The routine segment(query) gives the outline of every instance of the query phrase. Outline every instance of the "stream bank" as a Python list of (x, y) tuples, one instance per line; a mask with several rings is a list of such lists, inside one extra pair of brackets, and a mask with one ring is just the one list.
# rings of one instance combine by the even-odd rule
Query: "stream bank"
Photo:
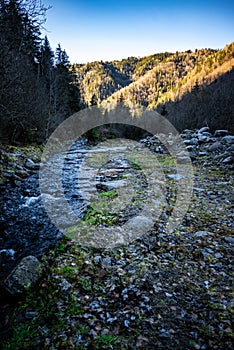
[[(189, 208), (180, 227), (170, 236), (165, 231), (165, 223), (167, 216), (162, 217), (151, 230), (126, 246), (120, 246), (110, 250), (106, 250), (83, 246), (63, 238), (56, 249), (44, 255), (41, 266), (43, 273), (36, 289), (30, 289), (15, 308), (15, 316), (9, 317), (9, 304), (4, 305), (3, 322), (8, 330), (4, 349), (36, 348), (59, 349), (144, 349), (232, 349), (233, 342), (232, 327), (232, 315), (234, 303), (232, 292), (233, 277), (232, 273), (233, 225), (233, 161), (232, 136), (224, 134), (209, 135), (207, 130), (202, 132), (192, 130), (183, 132), (183, 138), (193, 159), (194, 175), (194, 183), (193, 194)], [(161, 165), (167, 175), (172, 173), (171, 164), (156, 137), (143, 139), (141, 143), (159, 155)], [(173, 200), (173, 189), (178, 180), (175, 176), (168, 179), (171, 185), (168, 195)], [(168, 207), (172, 203), (168, 197)], [(96, 213), (92, 218), (99, 218)], [(109, 182), (117, 180), (112, 178)]]

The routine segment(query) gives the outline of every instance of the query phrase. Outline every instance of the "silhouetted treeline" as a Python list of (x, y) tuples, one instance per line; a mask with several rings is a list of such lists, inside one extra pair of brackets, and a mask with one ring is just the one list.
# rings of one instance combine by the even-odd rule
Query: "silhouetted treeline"
[(54, 55), (47, 37), (41, 40), (41, 32), (47, 9), (37, 0), (0, 0), (0, 6), (0, 105), (0, 141), (11, 142), (30, 142), (32, 141), (41, 142), (46, 139), (58, 124), (73, 113), (79, 110), (79, 86), (74, 84), (74, 77), (69, 69), (69, 58), (59, 44)]

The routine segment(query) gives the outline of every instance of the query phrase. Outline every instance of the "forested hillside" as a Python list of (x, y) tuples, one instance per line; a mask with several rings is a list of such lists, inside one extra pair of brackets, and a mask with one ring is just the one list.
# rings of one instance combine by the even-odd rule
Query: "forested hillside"
[(185, 52), (167, 53), (158, 54), (142, 58), (131, 58), (120, 61), (106, 62), (96, 62), (85, 65), (74, 65), (72, 69), (80, 86), (83, 103), (88, 105), (123, 102), (127, 105), (139, 104), (164, 114), (179, 128), (190, 127), (198, 127), (205, 123), (209, 124), (211, 128), (220, 128), (225, 124), (234, 125), (233, 84), (234, 50), (234, 42), (220, 50), (203, 49), (193, 52), (189, 50)]
[(0, 64), (0, 122), (1, 126), (0, 131), (0, 140), (8, 142), (30, 142), (34, 140), (43, 141), (60, 122), (79, 109), (79, 90), (77, 85), (73, 84), (74, 78), (68, 68), (69, 64), (69, 60), (65, 51), (58, 45), (55, 54), (52, 50), (47, 37), (41, 39), (41, 32), (45, 18), (47, 8), (41, 5), (41, 1), (21, 0), (2, 0), (0, 3), (0, 45), (1, 49)]
[(73, 65), (71, 70), (76, 76), (76, 81), (80, 87), (84, 105), (91, 105), (99, 103), (107, 98), (117, 91), (129, 85), (134, 81), (138, 80), (138, 78), (142, 76), (148, 71), (161, 62), (162, 62), (173, 54), (166, 52), (141, 58), (131, 57), (120, 61), (104, 62), (94, 62), (86, 64), (77, 64)]

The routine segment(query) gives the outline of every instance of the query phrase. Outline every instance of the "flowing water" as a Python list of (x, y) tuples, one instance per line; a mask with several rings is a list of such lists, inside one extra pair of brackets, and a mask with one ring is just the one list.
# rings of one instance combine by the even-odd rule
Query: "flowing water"
[[(10, 184), (1, 189), (0, 206), (0, 279), (2, 279), (16, 264), (22, 257), (29, 255), (40, 257), (50, 249), (55, 246), (58, 241), (62, 238), (62, 233), (54, 226), (45, 210), (43, 203), (43, 196), (40, 191), (39, 184), (39, 172), (22, 181), (23, 182), (21, 186), (14, 187)], [(70, 150), (64, 163), (63, 176), (64, 193), (71, 204), (77, 210), (82, 207), (82, 201), (81, 196), (78, 190), (78, 182), (73, 180), (77, 178), (77, 169), (85, 154), (79, 151), (84, 147), (84, 142), (78, 140)]]

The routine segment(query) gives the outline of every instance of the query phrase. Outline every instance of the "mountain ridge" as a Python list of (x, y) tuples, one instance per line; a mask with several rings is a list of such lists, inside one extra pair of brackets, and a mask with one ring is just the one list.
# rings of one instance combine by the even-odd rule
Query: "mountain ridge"
[[(198, 127), (203, 120), (207, 120), (216, 127), (222, 127), (221, 122), (224, 123), (228, 120), (234, 123), (233, 109), (233, 74), (227, 75), (225, 79), (221, 82), (221, 77), (227, 74), (232, 73), (234, 65), (234, 41), (220, 50), (211, 49), (189, 50), (182, 52), (169, 53), (169, 52), (156, 54), (140, 58), (132, 57), (118, 61), (103, 62), (103, 61), (79, 65), (73, 65), (71, 69), (76, 76), (76, 81), (79, 85), (84, 106), (114, 104), (122, 101), (126, 106), (137, 105), (141, 105), (147, 108), (156, 110), (160, 113), (164, 107), (164, 112), (172, 122), (178, 119), (178, 105), (181, 114), (188, 110), (186, 103), (190, 103), (193, 107), (192, 114), (201, 113), (194, 118), (200, 120), (199, 125), (193, 125)], [(212, 120), (209, 115), (216, 115), (216, 109), (225, 110), (223, 117), (219, 122)], [(210, 91), (221, 100), (219, 106), (214, 102), (212, 108), (212, 98)], [(214, 83), (216, 88), (209, 89), (209, 86)], [(199, 104), (203, 106), (203, 110), (199, 108)], [(192, 115), (187, 115), (188, 121)], [(211, 95), (207, 99), (207, 94)], [(190, 126), (187, 122), (185, 126)], [(205, 105), (209, 106), (209, 110)], [(188, 100), (188, 95), (191, 95)]]

